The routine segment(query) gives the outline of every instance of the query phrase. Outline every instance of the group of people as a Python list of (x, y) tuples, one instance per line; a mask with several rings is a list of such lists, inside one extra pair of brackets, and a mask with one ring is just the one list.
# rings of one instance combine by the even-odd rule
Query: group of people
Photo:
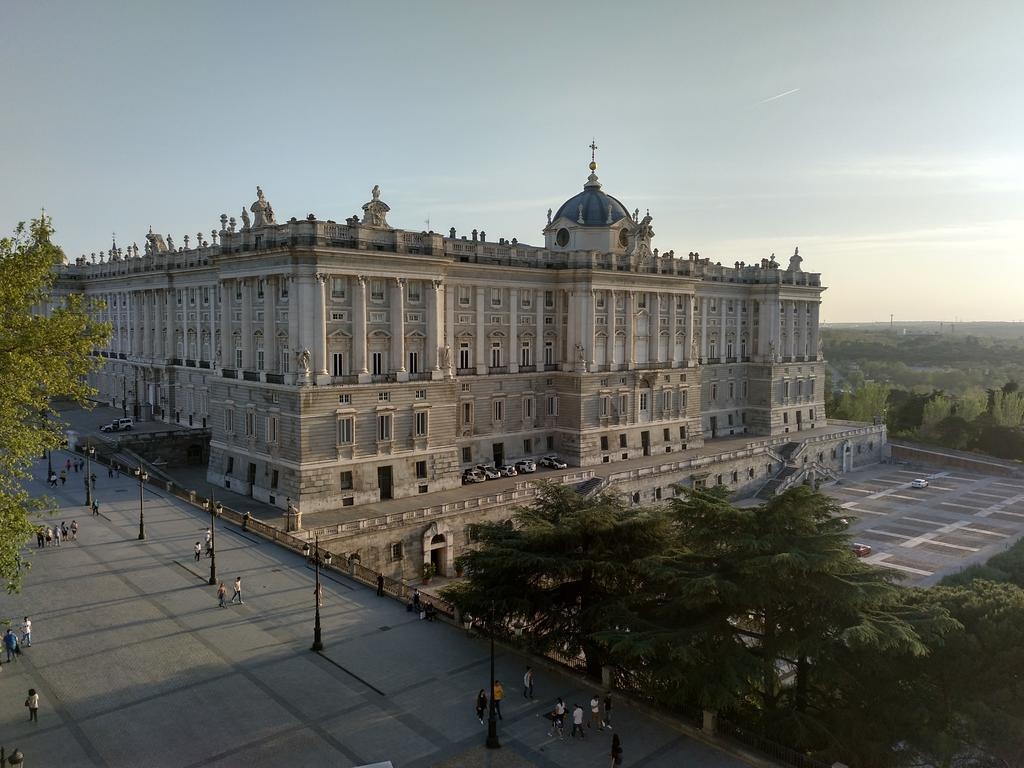
[(2, 638), (3, 646), (6, 651), (6, 659), (8, 663), (16, 661), (21, 652), (22, 644), (27, 647), (31, 647), (32, 641), (32, 623), (29, 617), (25, 616), (21, 628), (21, 635), (20, 639), (14, 629), (10, 627), (6, 630)]
[[(571, 713), (572, 721), (571, 738), (586, 738), (586, 728), (601, 731), (612, 729), (612, 711), (613, 705), (611, 692), (607, 691), (602, 698), (595, 692), (589, 703), (590, 714), (587, 720), (583, 706), (576, 702)], [(558, 697), (552, 710), (544, 716), (551, 721), (551, 727), (547, 735), (553, 737), (564, 738), (564, 725), (568, 709), (562, 697)], [(503, 719), (501, 704), (504, 698), (504, 689), (499, 679), (492, 682), (494, 715), (499, 719)], [(613, 733), (610, 756), (612, 768), (622, 765), (623, 750), (620, 735)], [(475, 702), (476, 715), (481, 724), (485, 722), (484, 718), (488, 710), (489, 700), (486, 689), (480, 689)], [(531, 666), (527, 666), (523, 678), (523, 697), (528, 700), (534, 700), (534, 672)]]
[[(423, 601), (418, 590), (414, 590), (412, 599), (407, 606), (408, 611), (416, 613), (421, 620), (434, 621), (436, 617), (436, 609), (432, 602), (428, 601)], [(383, 590), (383, 579), (381, 574), (378, 578), (378, 594), (381, 594)]]
[(62, 487), (66, 483), (69, 473), (73, 470), (76, 474), (84, 469), (86, 460), (77, 458), (73, 459), (70, 458), (66, 460), (65, 467), (60, 470), (59, 474), (51, 468), (48, 475), (47, 481), (49, 486), (56, 488), (58, 481)]
[[(205, 536), (205, 554), (207, 558), (212, 557), (213, 553), (213, 534), (211, 528), (207, 528)], [(203, 550), (201, 543), (196, 540), (194, 547), (194, 558), (196, 562), (200, 561)]]
[(76, 520), (72, 520), (70, 526), (63, 520), (59, 525), (49, 526), (39, 526), (36, 528), (37, 544), (37, 548), (42, 548), (53, 545), (60, 546), (62, 541), (72, 540), (73, 541), (77, 540), (79, 526)]
[[(240, 577), (236, 577), (233, 588), (234, 592), (231, 601), (233, 605), (236, 601), (240, 605), (244, 604), (242, 597), (242, 586)], [(219, 607), (226, 607), (225, 599), (227, 589), (223, 581), (218, 584), (217, 594)]]

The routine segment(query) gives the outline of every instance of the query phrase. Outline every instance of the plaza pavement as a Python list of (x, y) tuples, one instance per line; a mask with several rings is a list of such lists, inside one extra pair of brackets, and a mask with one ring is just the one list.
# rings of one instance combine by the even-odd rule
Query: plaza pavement
[[(215, 588), (208, 585), (210, 560), (193, 561), (193, 543), (202, 540), (209, 519), (201, 513), (155, 489), (145, 489), (146, 541), (138, 541), (139, 485), (133, 477), (97, 471), (101, 516), (93, 517), (83, 505), (82, 475), (72, 472), (65, 487), (45, 488), (46, 461), (36, 462), (32, 492), (49, 493), (61, 508), (54, 520), (79, 521), (79, 541), (27, 552), (31, 565), (21, 594), (0, 596), (0, 615), (18, 624), (26, 613), (33, 619), (33, 645), (0, 672), (0, 746), (22, 749), (29, 768), (91, 766), (174, 767), (357, 766), (390, 760), (396, 767), (586, 768), (609, 765), (610, 732), (590, 733), (584, 741), (551, 739), (542, 715), (559, 695), (586, 707), (593, 690), (580, 680), (501, 646), (497, 652), (497, 676), (506, 685), (505, 719), (498, 724), (502, 750), (484, 750), (485, 728), (474, 718), (475, 693), (487, 685), (488, 645), (447, 624), (420, 622), (401, 605), (341, 576), (326, 575), (322, 654), (309, 651), (313, 630), (313, 573), (300, 556), (226, 524), (217, 529), (217, 574), (228, 587), (241, 575), (245, 605), (217, 608)], [(670, 721), (617, 696), (613, 722), (623, 741), (626, 766), (730, 768), (758, 763), (719, 749)], [(537, 667), (536, 701), (525, 701), (519, 685), (527, 662)], [(39, 723), (29, 723), (23, 701), (30, 686), (41, 693)], [(54, 466), (63, 465), (66, 454), (54, 453)]]

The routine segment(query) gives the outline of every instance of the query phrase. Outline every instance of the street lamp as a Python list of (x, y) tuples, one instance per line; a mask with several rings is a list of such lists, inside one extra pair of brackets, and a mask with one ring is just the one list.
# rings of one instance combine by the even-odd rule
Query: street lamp
[(495, 673), (494, 668), (495, 664), (494, 641), (494, 614), (495, 610), (493, 600), (490, 607), (489, 625), (490, 643), (490, 680), (491, 678), (489, 708), (488, 731), (487, 737), (485, 745), (487, 749), (493, 749), (500, 748), (500, 743), (498, 739), (494, 697), (495, 687)]
[[(321, 564), (326, 567), (332, 564), (332, 555), (330, 551), (325, 551), (321, 557), (317, 535), (315, 539), (313, 559), (315, 570), (315, 613), (314, 640), (310, 650), (317, 652), (322, 651), (323, 647), (321, 632), (320, 603), (321, 588), (320, 583), (320, 570)], [(302, 548), (304, 557), (309, 559), (311, 551), (307, 541)]]
[(146, 539), (144, 523), (144, 484), (148, 481), (149, 477), (148, 473), (141, 466), (133, 470), (133, 474), (139, 479), (140, 498), (139, 534), (137, 539), (142, 540)]
[(216, 553), (215, 538), (215, 525), (216, 517), (221, 515), (222, 508), (222, 504), (216, 501), (211, 497), (206, 504), (211, 516), (211, 531), (210, 554), (211, 561), (209, 583), (211, 585), (217, 585), (215, 557)]
[(90, 445), (83, 450), (86, 458), (86, 471), (85, 475), (86, 497), (85, 505), (91, 508), (92, 500), (92, 484), (91, 461), (95, 456), (95, 447)]

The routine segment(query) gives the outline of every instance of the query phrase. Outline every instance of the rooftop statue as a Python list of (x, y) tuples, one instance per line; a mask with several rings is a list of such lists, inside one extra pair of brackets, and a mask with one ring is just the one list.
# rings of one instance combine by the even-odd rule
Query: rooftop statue
[(380, 198), (381, 189), (376, 184), (371, 191), (371, 200), (362, 206), (363, 214), (361, 224), (367, 226), (386, 228), (390, 228), (386, 218), (387, 213), (390, 211), (390, 207), (383, 201)]
[(257, 200), (249, 207), (254, 215), (253, 227), (258, 227), (277, 224), (271, 204), (266, 200), (263, 192), (260, 186), (257, 186)]

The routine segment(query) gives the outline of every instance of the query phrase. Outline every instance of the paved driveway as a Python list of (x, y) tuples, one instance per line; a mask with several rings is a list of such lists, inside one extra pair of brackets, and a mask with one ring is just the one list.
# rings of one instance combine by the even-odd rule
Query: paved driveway
[[(472, 712), (476, 691), (488, 683), (488, 644), (446, 624), (422, 622), (398, 604), (344, 578), (327, 576), (322, 616), (325, 651), (312, 653), (314, 576), (301, 557), (226, 525), (217, 529), (217, 573), (229, 588), (236, 575), (243, 579), (244, 605), (218, 609), (206, 559), (194, 562), (193, 544), (203, 540), (207, 517), (147, 488), (145, 496), (146, 540), (138, 541), (139, 485), (132, 477), (96, 474), (102, 516), (93, 518), (82, 504), (81, 480), (73, 472), (67, 486), (44, 489), (45, 462), (37, 462), (35, 492), (50, 492), (62, 508), (57, 518), (81, 524), (79, 541), (28, 552), (33, 564), (21, 595), (0, 595), (0, 615), (18, 623), (26, 613), (33, 617), (33, 646), (0, 672), (0, 744), (21, 749), (29, 766), (187, 766), (357, 766), (391, 759), (396, 768), (439, 766), (589, 767), (606, 765), (611, 733), (589, 733), (584, 741), (550, 739), (542, 714), (560, 694), (570, 703), (587, 703), (593, 690), (554, 668), (538, 667), (536, 701), (523, 699), (518, 684), (528, 660), (510, 649), (498, 649), (497, 674), (507, 688), (500, 753), (483, 750), (485, 731)], [(622, 736), (627, 766), (732, 768), (749, 764), (618, 698), (614, 725)], [(41, 693), (40, 722), (30, 724), (23, 703), (29, 686)], [(54, 453), (55, 465), (67, 456)]]
[[(1024, 533), (1024, 481), (996, 476), (977, 475), (958, 470), (912, 469), (899, 465), (880, 465), (843, 476), (840, 484), (822, 490), (839, 501), (855, 520), (850, 527), (857, 541), (871, 546), (873, 551), (865, 560), (903, 573), (905, 584), (928, 585), (975, 562), (982, 562), (1008, 547)], [(911, 481), (922, 477), (929, 481), (928, 488), (911, 488)]]

